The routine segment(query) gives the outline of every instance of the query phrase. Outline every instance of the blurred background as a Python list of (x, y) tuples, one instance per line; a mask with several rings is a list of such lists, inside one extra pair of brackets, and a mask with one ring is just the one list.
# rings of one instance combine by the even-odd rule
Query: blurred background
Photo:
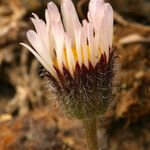
[[(0, 150), (86, 150), (86, 146), (81, 123), (75, 120), (65, 117), (58, 108), (56, 103), (52, 103), (53, 98), (44, 87), (44, 84), (40, 78), (41, 70), (39, 63), (28, 50), (20, 46), (19, 42), (27, 42), (26, 35), (26, 31), (33, 28), (30, 19), (32, 11), (44, 19), (44, 11), (48, 0), (0, 0)], [(99, 142), (104, 150), (150, 150), (150, 0), (107, 0), (114, 7), (114, 44), (118, 48), (117, 52), (121, 68), (117, 81), (117, 92), (114, 96), (115, 106), (106, 114), (104, 118), (99, 119), (98, 123), (99, 127), (98, 133), (99, 137)], [(89, 0), (74, 0), (74, 3), (81, 19), (86, 18), (88, 4)], [(53, 0), (59, 7), (60, 4), (60, 0)]]

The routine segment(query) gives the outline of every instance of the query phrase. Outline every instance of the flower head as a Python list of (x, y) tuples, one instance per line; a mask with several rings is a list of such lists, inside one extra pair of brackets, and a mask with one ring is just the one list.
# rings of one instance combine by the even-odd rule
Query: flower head
[(82, 20), (82, 24), (80, 22), (74, 6), (71, 0), (62, 0), (61, 7), (62, 20), (59, 11), (55, 4), (53, 2), (49, 2), (46, 9), (45, 13), (46, 23), (42, 20), (35, 14), (32, 15), (35, 17), (31, 18), (36, 30), (36, 32), (30, 29), (27, 33), (27, 37), (32, 47), (31, 47), (23, 43), (21, 44), (30, 50), (45, 68), (47, 70), (45, 76), (49, 79), (56, 90), (59, 97), (59, 101), (63, 107), (66, 112), (73, 116), (80, 118), (89, 117), (97, 115), (105, 109), (108, 104), (109, 98), (111, 94), (112, 80), (114, 74), (113, 70), (114, 64), (114, 56), (112, 47), (113, 27), (113, 12), (112, 8), (110, 4), (106, 3), (102, 0), (90, 0), (89, 4), (88, 19)]

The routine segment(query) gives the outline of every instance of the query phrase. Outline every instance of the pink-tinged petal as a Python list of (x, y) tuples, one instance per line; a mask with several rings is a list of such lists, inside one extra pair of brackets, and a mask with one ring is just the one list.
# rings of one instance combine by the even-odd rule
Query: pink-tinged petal
[(56, 5), (52, 2), (49, 2), (47, 6), (47, 8), (45, 12), (46, 22), (48, 27), (49, 26), (51, 29), (50, 25), (51, 27), (51, 22), (59, 23), (62, 27), (63, 29), (63, 27), (60, 14), (58, 9)]
[(47, 6), (48, 10), (47, 8), (49, 14), (49, 18), (50, 22), (52, 21), (56, 22), (60, 22), (61, 20), (61, 19), (58, 8), (57, 7), (53, 2), (49, 2)]
[(51, 22), (59, 23), (62, 27), (63, 29), (63, 27), (60, 14), (58, 9), (56, 5), (52, 2), (49, 2), (47, 6), (48, 9), (46, 9), (45, 14), (46, 22), (48, 30), (49, 29), (51, 29)]
[(80, 28), (81, 26), (80, 21), (79, 23), (79, 19), (74, 6), (71, 0), (62, 0), (61, 9), (62, 14), (63, 18), (64, 25), (68, 35), (69, 35), (69, 38), (70, 36), (73, 43), (75, 40), (75, 28)]
[(92, 23), (96, 29), (97, 27), (98, 29), (99, 25), (98, 23), (100, 22), (101, 17), (101, 13), (103, 10), (104, 1), (102, 0), (91, 0), (89, 4), (89, 8), (88, 17), (89, 21), (92, 22)]
[(51, 73), (57, 80), (58, 78), (55, 70), (49, 63), (48, 65), (45, 61), (36, 51), (26, 44), (22, 43), (20, 43), (20, 44), (28, 49), (39, 61), (45, 68), (45, 69)]
[(110, 4), (106, 3), (105, 6), (104, 13), (102, 17), (103, 29), (103, 31), (104, 29), (107, 33), (108, 38), (109, 46), (112, 47), (113, 31), (113, 12), (112, 8)]

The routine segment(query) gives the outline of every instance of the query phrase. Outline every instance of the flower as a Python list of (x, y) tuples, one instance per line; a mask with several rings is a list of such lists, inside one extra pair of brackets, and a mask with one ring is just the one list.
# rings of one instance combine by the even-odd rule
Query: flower
[(59, 11), (55, 4), (53, 2), (49, 2), (46, 9), (45, 13), (46, 23), (42, 20), (35, 14), (32, 15), (35, 17), (31, 18), (36, 30), (36, 32), (30, 29), (27, 33), (27, 37), (32, 47), (28, 46), (27, 44), (21, 43), (25, 47), (30, 50), (45, 68), (45, 77), (52, 82), (51, 84), (56, 90), (60, 104), (67, 114), (74, 116), (78, 118), (83, 118), (90, 117), (98, 115), (104, 111), (108, 104), (111, 98), (112, 88), (112, 80), (114, 76), (114, 72), (113, 70), (115, 62), (114, 51), (112, 47), (113, 31), (113, 12), (112, 8), (110, 4), (106, 3), (102, 0), (90, 0), (89, 5), (88, 20), (84, 19), (81, 24), (80, 22), (74, 6), (71, 0), (62, 0), (61, 7), (62, 20)]

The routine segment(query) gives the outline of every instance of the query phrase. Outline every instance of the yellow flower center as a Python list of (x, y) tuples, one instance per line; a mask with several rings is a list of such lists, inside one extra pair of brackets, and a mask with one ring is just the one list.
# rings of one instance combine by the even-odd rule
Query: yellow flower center
[[(66, 49), (64, 49), (64, 64), (67, 70), (68, 68), (69, 70), (69, 67), (68, 62)], [(77, 64), (78, 61), (78, 57), (76, 48), (72, 48), (72, 52), (74, 59)], [(58, 65), (57, 56), (53, 58), (53, 63), (56, 68), (58, 68)], [(87, 49), (88, 61), (90, 61), (90, 56), (91, 58), (90, 53), (90, 49), (88, 45)], [(84, 58), (85, 60), (83, 51), (81, 48), (81, 60), (82, 58), (81, 62), (84, 63)], [(101, 56), (101, 51), (99, 48), (99, 53)], [(95, 58), (98, 58), (98, 53), (96, 57), (95, 55)]]

